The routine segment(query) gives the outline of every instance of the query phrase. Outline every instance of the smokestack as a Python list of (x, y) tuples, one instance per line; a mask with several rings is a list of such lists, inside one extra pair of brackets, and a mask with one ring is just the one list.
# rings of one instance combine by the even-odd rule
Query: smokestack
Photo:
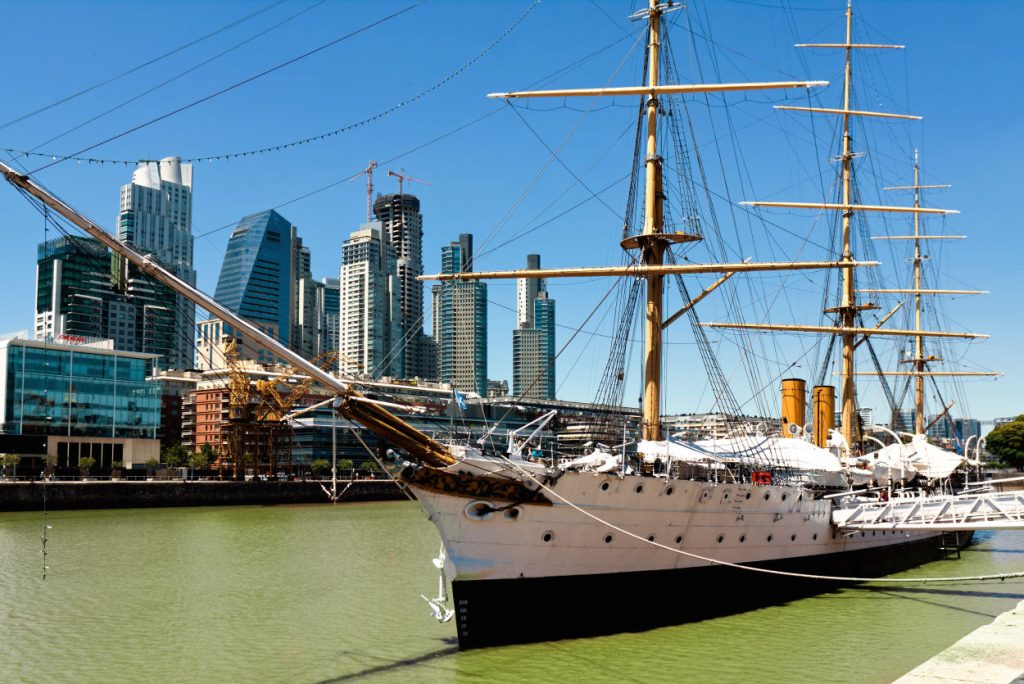
[(835, 388), (831, 386), (814, 386), (813, 391), (813, 418), (814, 444), (825, 449), (828, 442), (829, 432), (834, 426), (835, 396)]
[(790, 438), (799, 436), (805, 422), (805, 383), (804, 379), (791, 378), (782, 380), (782, 392), (781, 430), (783, 438)]

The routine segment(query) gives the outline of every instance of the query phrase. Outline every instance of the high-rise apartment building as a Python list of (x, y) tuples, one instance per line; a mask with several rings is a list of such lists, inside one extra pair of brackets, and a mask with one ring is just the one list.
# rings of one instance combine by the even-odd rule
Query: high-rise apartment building
[[(192, 206), (192, 166), (175, 157), (166, 157), (160, 161), (143, 163), (134, 171), (131, 182), (121, 187), (118, 229), (120, 239), (130, 244), (140, 251), (151, 254), (178, 277), (193, 286), (197, 283), (193, 264), (193, 240), (191, 230)], [(153, 310), (167, 311), (174, 318), (174, 331), (171, 350), (167, 362), (170, 367), (187, 370), (195, 365), (193, 334), (195, 322), (195, 306), (185, 298), (167, 289), (148, 288), (158, 295), (169, 297), (170, 301), (153, 301), (146, 304)], [(132, 269), (124, 268), (125, 282), (131, 278)]]
[(388, 194), (377, 197), (373, 204), (374, 217), (381, 223), (385, 241), (394, 248), (396, 255), (396, 270), (400, 287), (400, 313), (398, 320), (401, 330), (399, 345), (403, 356), (402, 374), (409, 377), (434, 378), (436, 374), (434, 343), (424, 335), (423, 283), (417, 279), (423, 272), (422, 244), (423, 236), (423, 217), (420, 211), (420, 200), (411, 194)]
[[(519, 278), (517, 282), (517, 324), (513, 334), (513, 395), (523, 397), (549, 399), (555, 399), (555, 301), (547, 296), (545, 279)], [(527, 269), (540, 269), (540, 255), (530, 253), (527, 257)]]
[(384, 375), (403, 376), (405, 358), (400, 345), (402, 333), (400, 318), (401, 285), (397, 272), (396, 249), (386, 240), (382, 223), (377, 221), (364, 224), (342, 244), (342, 261), (339, 277), (339, 344), (340, 352), (339, 367), (343, 374), (375, 378)]
[[(546, 290), (546, 281), (542, 278), (517, 278), (516, 283), (516, 329), (534, 328), (534, 307), (533, 302), (537, 298), (538, 292)], [(540, 254), (528, 254), (526, 270), (540, 270)]]
[[(452, 280), (435, 285), (432, 290), (434, 339), (437, 345), (439, 380), (453, 384), (456, 389), (473, 391), (485, 397), (487, 393), (487, 287), (484, 282)], [(460, 273), (472, 270), (472, 234), (461, 234), (459, 240), (442, 247), (441, 273)]]

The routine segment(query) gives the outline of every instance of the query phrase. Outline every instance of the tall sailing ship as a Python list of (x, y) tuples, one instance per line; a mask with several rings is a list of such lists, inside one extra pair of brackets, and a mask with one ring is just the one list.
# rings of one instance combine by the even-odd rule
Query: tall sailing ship
[[(561, 463), (524, 458), (525, 440), (510, 440), (508, 453), (484, 453), (478, 444), (447, 444), (417, 430), (390, 411), (395, 405), (359, 394), (348, 382), (317, 367), (129, 247), (10, 167), (0, 164), (7, 179), (226, 323), (335, 391), (334, 410), (395, 446), (407, 461), (397, 477), (412, 491), (438, 529), (442, 543), (440, 596), (429, 600), (439, 620), (455, 615), (461, 648), (649, 628), (760, 604), (854, 580), (882, 575), (939, 557), (950, 544), (946, 532), (958, 532), (954, 544), (963, 543), (975, 529), (1024, 527), (1024, 498), (989, 493), (948, 495), (853, 488), (857, 444), (854, 351), (862, 339), (888, 335), (917, 339), (916, 377), (923, 380), (926, 362), (920, 340), (931, 337), (979, 338), (975, 334), (863, 326), (858, 315), (874, 305), (857, 303), (854, 272), (873, 263), (854, 259), (850, 223), (857, 212), (906, 212), (915, 216), (945, 211), (919, 206), (871, 206), (853, 201), (851, 117), (903, 117), (850, 108), (851, 57), (854, 50), (897, 47), (852, 42), (852, 8), (847, 8), (845, 42), (811, 46), (845, 51), (844, 100), (840, 108), (786, 107), (839, 116), (842, 120), (841, 197), (838, 202), (757, 202), (753, 204), (841, 212), (842, 242), (838, 259), (828, 261), (700, 264), (678, 259), (673, 249), (702, 239), (697, 220), (676, 231), (666, 224), (664, 170), (659, 137), (665, 102), (691, 94), (813, 88), (823, 81), (705, 84), (663, 83), (672, 66), (662, 53), (664, 17), (681, 6), (652, 0), (634, 18), (647, 22), (645, 80), (638, 86), (498, 93), (497, 99), (636, 96), (641, 101), (635, 167), (642, 170), (642, 228), (623, 232), (624, 265), (607, 267), (445, 274), (435, 279), (607, 277), (631, 280), (645, 303), (642, 418), (634, 452), (599, 447), (585, 457)], [(662, 422), (663, 331), (728, 279), (742, 273), (835, 269), (842, 275), (841, 302), (826, 312), (836, 318), (833, 327), (711, 322), (705, 326), (805, 332), (837, 337), (842, 348), (841, 411), (839, 455), (826, 448), (833, 422), (832, 393), (815, 390), (814, 441), (799, 439), (804, 417), (803, 388), (786, 383), (785, 424), (794, 428), (774, 436), (744, 430), (724, 439), (686, 441), (667, 434)], [(664, 280), (692, 274), (720, 274), (719, 280), (685, 302), (683, 309), (666, 317)], [(451, 581), (453, 608), (446, 608), (446, 578)]]

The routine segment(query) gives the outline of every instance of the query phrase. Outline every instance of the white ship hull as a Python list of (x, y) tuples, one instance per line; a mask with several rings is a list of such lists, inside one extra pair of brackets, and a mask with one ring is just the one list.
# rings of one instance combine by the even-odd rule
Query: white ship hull
[[(598, 625), (605, 613), (587, 614), (588, 602), (599, 601), (602, 591), (640, 583), (642, 591), (655, 590), (662, 578), (671, 594), (698, 591), (676, 581), (688, 572), (715, 583), (730, 576), (746, 590), (786, 584), (810, 594), (830, 587), (819, 580), (787, 581), (782, 577), (719, 566), (706, 559), (813, 573), (876, 576), (937, 557), (941, 533), (880, 531), (844, 533), (831, 524), (832, 502), (812, 498), (810, 490), (798, 486), (735, 484), (568, 471), (548, 486), (559, 496), (546, 495), (549, 503), (519, 503), (480, 497), (409, 483), (439, 531), (448, 557), (447, 573), (453, 584), (462, 647), (533, 640), (537, 633), (553, 638), (626, 629), (631, 618), (638, 627), (685, 622), (700, 600), (685, 601), (686, 616), (677, 607), (660, 616), (663, 600), (641, 601), (639, 614), (624, 615), (617, 609), (607, 631)], [(559, 630), (507, 630), (509, 611), (493, 603), (555, 601), (578, 614)], [(726, 587), (711, 586), (716, 612), (727, 605), (718, 594)], [(484, 616), (488, 622), (483, 630), (469, 616)], [(596, 517), (598, 521), (557, 498), (561, 497)], [(908, 553), (910, 547), (925, 551), (923, 555)], [(466, 472), (467, 461), (452, 468)], [(856, 559), (873, 558), (869, 564)]]

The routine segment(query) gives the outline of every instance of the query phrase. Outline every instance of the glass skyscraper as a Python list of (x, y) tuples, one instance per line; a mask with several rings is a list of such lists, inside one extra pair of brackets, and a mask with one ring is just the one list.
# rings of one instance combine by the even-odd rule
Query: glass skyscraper
[[(316, 293), (317, 299), (317, 316), (319, 323), (318, 345), (317, 353), (336, 352), (340, 349), (340, 281), (335, 278), (324, 277), (319, 281)], [(329, 367), (334, 371), (338, 370), (339, 365), (337, 361)]]
[(145, 275), (125, 259), (114, 256), (100, 241), (69, 235), (39, 245), (37, 267), (35, 337), (40, 340), (78, 343), (96, 339), (112, 339), (116, 350), (157, 354), (161, 368), (170, 365), (177, 339), (174, 311), (174, 292)]
[[(293, 229), (290, 222), (273, 209), (243, 217), (230, 236), (215, 293), (215, 299), (221, 304), (272, 334), (282, 344), (290, 346), (292, 327), (292, 301), (295, 280), (292, 276), (293, 256)], [(257, 353), (258, 360), (273, 361), (268, 353)]]

